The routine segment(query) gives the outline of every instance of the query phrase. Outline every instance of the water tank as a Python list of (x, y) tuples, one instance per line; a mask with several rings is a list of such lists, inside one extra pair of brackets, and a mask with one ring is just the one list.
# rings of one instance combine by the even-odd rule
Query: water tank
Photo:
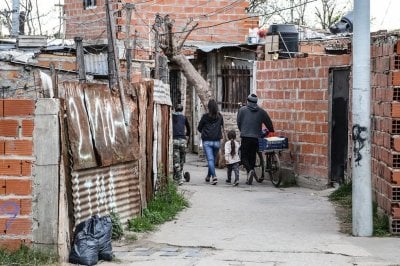
[(280, 35), (279, 42), (279, 50), (282, 51), (279, 55), (279, 58), (289, 58), (294, 57), (294, 54), (298, 52), (299, 34), (298, 30), (296, 29), (295, 25), (291, 24), (273, 24), (269, 27), (267, 35)]
[(333, 25), (329, 28), (331, 32), (331, 33), (335, 34), (342, 33), (352, 33), (353, 31), (353, 11), (351, 11), (346, 14), (346, 15), (342, 17), (340, 21)]

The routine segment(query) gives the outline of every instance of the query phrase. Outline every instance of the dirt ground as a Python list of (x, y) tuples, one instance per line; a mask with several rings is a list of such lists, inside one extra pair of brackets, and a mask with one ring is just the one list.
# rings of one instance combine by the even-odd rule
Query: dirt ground
[(335, 207), (336, 216), (337, 216), (340, 227), (340, 232), (344, 234), (351, 235), (352, 233), (352, 222), (351, 218), (352, 216), (352, 212), (351, 208), (342, 206), (335, 202), (333, 202), (333, 204)]

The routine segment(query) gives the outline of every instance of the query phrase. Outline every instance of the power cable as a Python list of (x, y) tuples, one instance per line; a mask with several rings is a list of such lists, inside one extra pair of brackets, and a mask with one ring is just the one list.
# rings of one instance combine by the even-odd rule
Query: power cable
[(318, 0), (311, 0), (304, 3), (291, 7), (283, 8), (279, 10), (276, 10), (270, 13), (260, 14), (262, 15), (257, 14), (248, 16), (242, 18), (234, 19), (218, 23), (208, 26), (204, 26), (194, 28), (196, 29), (191, 30), (179, 31), (173, 32), (174, 34), (177, 33), (183, 33), (191, 31), (193, 31), (215, 27), (233, 22), (239, 21), (251, 18), (263, 16), (267, 16), (275, 14), (275, 13), (291, 9), (292, 8), (298, 7), (310, 3), (317, 1)]
[(389, 9), (391, 5), (392, 1), (390, 0), (385, 12), (385, 14), (380, 25), (381, 26), (382, 26), (387, 16)]

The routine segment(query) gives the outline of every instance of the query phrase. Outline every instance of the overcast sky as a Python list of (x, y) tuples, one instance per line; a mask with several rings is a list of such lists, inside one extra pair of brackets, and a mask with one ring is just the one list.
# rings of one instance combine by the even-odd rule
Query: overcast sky
[[(399, 17), (400, 9), (400, 0), (370, 0), (371, 20), (371, 31), (375, 31), (383, 29), (391, 30), (396, 29), (400, 29), (400, 21)], [(59, 13), (60, 9), (54, 6), (60, 2), (63, 3), (63, 0), (37, 0), (40, 6), (40, 10), (42, 14), (47, 14), (46, 17), (41, 19), (42, 23), (43, 33), (53, 33), (58, 31), (59, 19), (58, 21)], [(353, 0), (337, 0), (337, 4), (341, 7), (347, 9), (351, 9), (353, 5)], [(5, 1), (11, 4), (12, 0), (0, 0), (0, 9), (4, 9)], [(309, 7), (310, 11), (314, 11), (314, 7)], [(367, 1), (365, 0), (359, 0), (362, 1)]]
[[(383, 29), (391, 30), (396, 29), (400, 29), (400, 21), (399, 17), (400, 9), (400, 0), (370, 0), (371, 30), (372, 32)], [(353, 7), (354, 0), (336, 0), (336, 3), (339, 10), (351, 10)], [(311, 21), (310, 25), (316, 25), (312, 23), (317, 21), (313, 16), (315, 12), (315, 7), (320, 1), (318, 0), (308, 5), (307, 9), (308, 13), (307, 19), (308, 17)], [(358, 0), (361, 1), (368, 1), (366, 0)]]
[(382, 29), (386, 29), (391, 30), (396, 29), (400, 29), (400, 21), (399, 17), (400, 7), (400, 0), (371, 0), (370, 4), (372, 22), (371, 27), (371, 31), (376, 31)]

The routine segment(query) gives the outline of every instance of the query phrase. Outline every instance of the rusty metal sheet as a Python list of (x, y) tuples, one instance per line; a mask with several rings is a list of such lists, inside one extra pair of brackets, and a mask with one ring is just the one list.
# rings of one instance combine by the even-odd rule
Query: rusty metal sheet
[(73, 164), (72, 166), (74, 170), (96, 167), (97, 165), (92, 143), (92, 137), (88, 119), (85, 108), (84, 95), (82, 87), (78, 82), (64, 82), (62, 86), (65, 93), (66, 107), (68, 130), (68, 134)]
[(162, 146), (161, 150), (162, 154), (161, 159), (162, 157), (162, 164), (164, 165), (163, 172), (164, 176), (168, 176), (169, 174), (169, 157), (170, 139), (169, 141), (170, 135), (170, 107), (167, 105), (162, 105), (161, 108), (161, 112), (162, 118), (161, 122), (162, 138)]
[(106, 84), (85, 84), (84, 87), (86, 110), (90, 125), (91, 132), (93, 137), (93, 141), (101, 166), (108, 166), (112, 164), (112, 141), (111, 139), (113, 135), (113, 122), (110, 114), (113, 107), (111, 100), (110, 91)]
[(154, 83), (152, 81), (144, 83), (147, 94), (147, 113), (146, 122), (147, 126), (146, 152), (147, 159), (146, 172), (146, 194), (147, 200), (150, 200), (154, 194), (154, 184), (152, 180), (152, 157), (153, 145), (152, 141), (153, 135), (153, 128), (152, 126), (153, 122), (154, 102), (153, 95), (154, 87)]
[(113, 211), (119, 214), (123, 223), (125, 223), (134, 216), (138, 214), (141, 208), (140, 202), (138, 162), (134, 161), (113, 166), (107, 167), (75, 171), (72, 172), (72, 186), (74, 209), (75, 225), (87, 219), (93, 215), (97, 214), (101, 216), (108, 214)]
[(106, 84), (87, 84), (85, 87), (85, 100), (89, 119), (94, 139), (94, 145), (102, 166), (107, 166), (113, 164), (134, 160), (136, 159), (135, 150), (135, 138), (133, 133), (131, 124), (135, 122), (137, 114), (137, 109), (131, 109), (130, 107), (135, 105), (130, 103), (132, 100), (128, 98), (125, 110), (126, 111), (127, 123), (125, 123), (124, 116), (119, 96), (118, 94), (112, 94)]
[(129, 126), (130, 128), (130, 135), (132, 138), (132, 142), (130, 146), (132, 148), (133, 160), (137, 160), (140, 158), (139, 141), (139, 108), (137, 100), (138, 100), (136, 92), (133, 87), (131, 83), (130, 83), (126, 81), (124, 83), (124, 87), (128, 93), (126, 95), (126, 101), (125, 101), (128, 108), (131, 111), (129, 119), (130, 118)]
[(139, 160), (141, 194), (143, 205), (143, 207), (146, 207), (146, 202), (152, 197), (154, 192), (152, 178), (152, 155), (153, 145), (152, 141), (153, 137), (153, 128), (152, 124), (153, 118), (153, 85), (153, 81), (145, 81), (132, 84), (131, 91), (127, 92), (136, 97), (139, 111), (138, 121), (139, 145), (139, 151), (140, 155)]
[(98, 54), (85, 54), (84, 56), (86, 73), (94, 75), (98, 75), (107, 76), (108, 74), (108, 64), (107, 53), (102, 53)]

